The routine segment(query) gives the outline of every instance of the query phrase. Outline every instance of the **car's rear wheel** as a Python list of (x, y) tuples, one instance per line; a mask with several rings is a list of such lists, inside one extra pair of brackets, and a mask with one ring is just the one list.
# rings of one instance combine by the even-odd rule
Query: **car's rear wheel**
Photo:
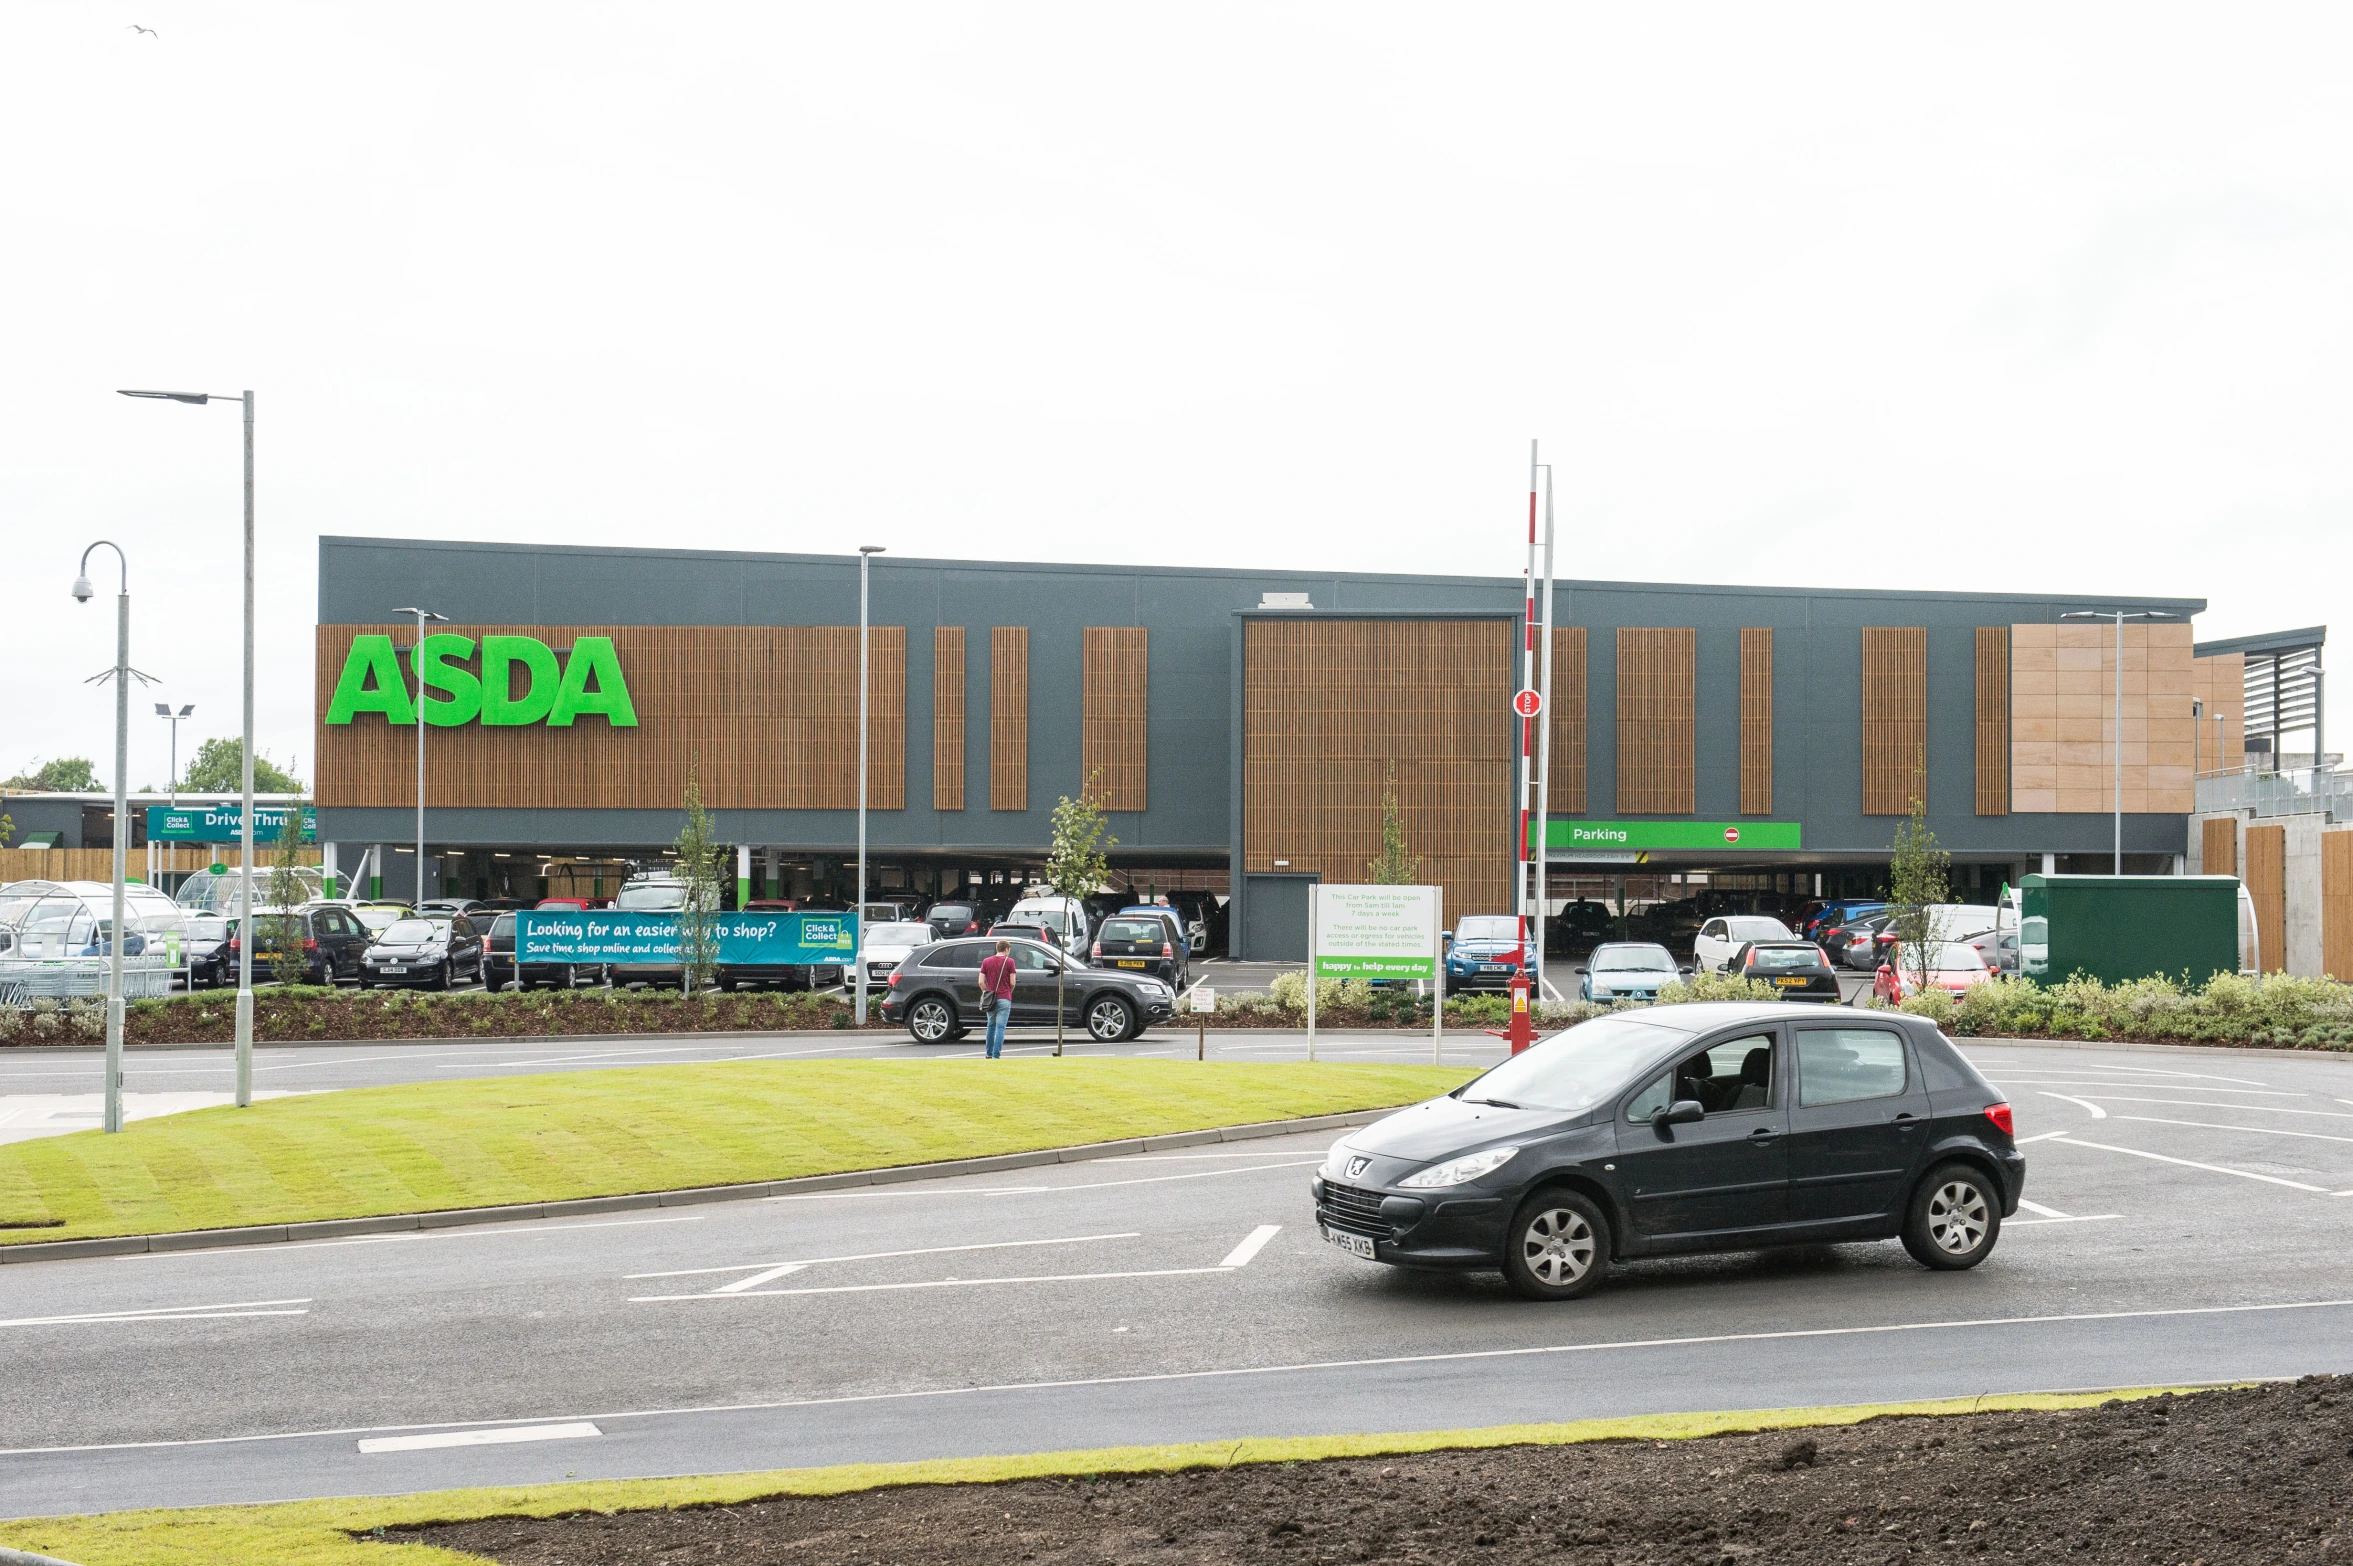
[(1611, 1237), (1607, 1220), (1596, 1203), (1575, 1191), (1551, 1190), (1537, 1193), (1522, 1204), (1506, 1231), (1503, 1273), (1509, 1286), (1522, 1297), (1540, 1301), (1563, 1301), (1580, 1297), (1597, 1285), (1608, 1270)]
[(952, 1041), (960, 1032), (954, 1006), (938, 996), (924, 996), (912, 1004), (908, 1011), (908, 1029), (917, 1043), (932, 1044)]
[(1136, 1012), (1125, 1000), (1115, 996), (1104, 996), (1093, 1001), (1087, 1008), (1086, 1018), (1089, 1034), (1098, 1042), (1113, 1043), (1125, 1040), (1137, 1029)]
[[(493, 993), (502, 993), (505, 987), (505, 981), (497, 979), (489, 975), (485, 968), (484, 977), (484, 984), (486, 989)], [(518, 978), (515, 983), (519, 992), (527, 988)]]
[(1955, 1162), (1936, 1167), (1915, 1190), (1901, 1237), (1905, 1248), (1916, 1261), (1935, 1270), (1963, 1270), (1977, 1265), (1991, 1252), (1999, 1236), (2002, 1202), (1991, 1178), (1973, 1165)]

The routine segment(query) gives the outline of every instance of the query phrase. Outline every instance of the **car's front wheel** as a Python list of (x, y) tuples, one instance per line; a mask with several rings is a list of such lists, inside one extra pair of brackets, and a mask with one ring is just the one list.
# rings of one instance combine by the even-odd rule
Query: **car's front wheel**
[(1977, 1265), (1991, 1252), (1999, 1236), (2001, 1221), (2001, 1200), (1992, 1180), (1974, 1165), (1955, 1162), (1934, 1168), (1915, 1190), (1901, 1237), (1905, 1248), (1916, 1261), (1935, 1270), (1963, 1270)]
[(438, 990), (445, 990), (449, 988), (450, 975), (450, 964), (446, 961), (433, 973), (433, 987)]
[(950, 1003), (937, 996), (926, 996), (916, 1001), (908, 1010), (908, 1029), (917, 1043), (932, 1044), (950, 1041), (960, 1033), (955, 1012)]
[(1594, 1201), (1574, 1191), (1554, 1190), (1537, 1193), (1522, 1204), (1505, 1233), (1504, 1275), (1509, 1286), (1524, 1298), (1541, 1301), (1563, 1301), (1580, 1297), (1598, 1284), (1609, 1268), (1610, 1233), (1607, 1219)]
[(1089, 1004), (1086, 1015), (1089, 1034), (1098, 1042), (1115, 1043), (1128, 1038), (1136, 1029), (1136, 1014), (1125, 1000), (1115, 996), (1103, 996)]

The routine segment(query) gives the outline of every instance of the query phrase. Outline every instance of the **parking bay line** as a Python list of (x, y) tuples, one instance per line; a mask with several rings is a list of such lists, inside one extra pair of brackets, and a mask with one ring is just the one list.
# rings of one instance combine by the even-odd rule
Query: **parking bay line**
[(358, 1452), (368, 1454), (599, 1437), (603, 1433), (593, 1422), (579, 1422), (510, 1426), (406, 1436), (363, 1439), (357, 1443)]
[(2123, 1115), (2114, 1117), (2122, 1121), (2159, 1124), (2190, 1128), (2228, 1130), (2257, 1135), (2323, 1140), (2341, 1143), (2353, 1142), (2353, 1137), (2269, 1127), (2248, 1127), (2200, 1122), (2190, 1122), (2158, 1117), (2135, 1115)]
[(2060, 1139), (2071, 1145), (2083, 1146), (2206, 1171), (2225, 1174), (2319, 1194), (2327, 1194), (2325, 1188), (2274, 1176), (2197, 1162), (2141, 1150), (2087, 1142), (2069, 1135)]
[(1061, 1185), (996, 1186), (959, 1188), (935, 1187), (925, 1181), (926, 1189), (914, 1190), (872, 1189), (834, 1192), (788, 1193), (762, 1199), (769, 1201), (817, 1201), (885, 1197), (935, 1197), (958, 1195), (982, 1195), (1048, 1194), (1197, 1179), (1277, 1169), (1320, 1166), (1325, 1159), (1321, 1156), (1311, 1159), (1295, 1160), (1229, 1169), (1220, 1169), (1122, 1180), (1083, 1182)]
[(796, 1269), (816, 1265), (919, 1256), (1139, 1238), (1141, 1232), (1124, 1232), (1067, 1237), (1003, 1242), (992, 1242), (804, 1259), (784, 1263), (765, 1262), (626, 1275), (623, 1281), (643, 1281), (671, 1277), (710, 1275), (734, 1271), (747, 1271), (785, 1267)]
[[(760, 1289), (753, 1285), (801, 1269), (790, 1263), (714, 1291), (696, 1295), (632, 1297), (629, 1303), (665, 1303), (726, 1298), (783, 1297), (911, 1291), (944, 1288), (988, 1287), (1015, 1284), (1118, 1280), (1231, 1273), (1247, 1267), (1268, 1241), (1281, 1230), (1281, 1225), (1260, 1225), (1214, 1267), (1114, 1271), (1102, 1273), (942, 1279), (860, 1285), (823, 1286), (788, 1289)], [(1005, 1248), (996, 1245), (970, 1247), (974, 1249)], [(1141, 1236), (1106, 1236), (1101, 1238), (1129, 1238)]]
[[(1820, 1338), (1858, 1337), (1913, 1332), (1985, 1330), (1995, 1328), (2353, 1308), (2353, 1297), (2231, 1306), (2187, 1307), (1946, 1320), (1494, 1349), (1010, 1383), (920, 1389), (746, 1403), (677, 1406), (546, 1417), (598, 1422), (703, 1415), (754, 1413), (887, 1402), (1282, 1375), (1631, 1350), (1650, 1350)], [(371, 1430), (418, 1430), (419, 1425), (380, 1427), (348, 1427), (181, 1439), (0, 1449), (0, 1457), (251, 1444), (367, 1434)], [(495, 1422), (440, 1421), (435, 1428), (472, 1423), (483, 1427), (514, 1424), (513, 1416)]]
[(2041, 1091), (2040, 1096), (2055, 1098), (2075, 1105), (2088, 1111), (2094, 1120), (2108, 1119), (2107, 1111), (2097, 1105), (2082, 1099), (2063, 1094)]
[(309, 1297), (177, 1307), (161, 1307), (94, 1313), (0, 1320), (0, 1328), (58, 1325), (119, 1323), (132, 1324), (153, 1321), (227, 1319), (251, 1317), (307, 1315), (307, 1309), (290, 1309), (277, 1307), (306, 1307), (313, 1301)]
[(2277, 1106), (2256, 1105), (2247, 1103), (2136, 1097), (2101, 1093), (2099, 1097), (2109, 1103), (2164, 1105), (2183, 1107), (2227, 1108), (2241, 1111), (2329, 1118), (2353, 1119), (2353, 1114)]

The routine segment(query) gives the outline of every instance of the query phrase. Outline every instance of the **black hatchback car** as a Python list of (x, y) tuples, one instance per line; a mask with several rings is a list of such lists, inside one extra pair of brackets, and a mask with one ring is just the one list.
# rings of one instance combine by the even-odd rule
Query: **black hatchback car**
[[(1008, 941), (1016, 970), (1010, 1026), (1053, 1025), (1059, 991), (1065, 1024), (1080, 1025), (1095, 1042), (1115, 1043), (1134, 1037), (1150, 1024), (1167, 1022), (1173, 1014), (1174, 992), (1168, 985), (1144, 975), (1094, 967), (1070, 960), (1041, 942), (1016, 939)], [(980, 963), (996, 949), (995, 939), (944, 941), (920, 948), (901, 962), (889, 977), (881, 1009), (885, 1023), (905, 1026), (918, 1043), (950, 1043), (986, 1022), (981, 1006)]]
[(1773, 986), (1783, 999), (1840, 1003), (1842, 996), (1838, 974), (1818, 946), (1806, 941), (1768, 941), (1745, 943), (1727, 962), (1727, 973)]
[(1514, 1291), (1534, 1300), (1569, 1300), (1591, 1290), (1619, 1259), (1898, 1237), (1915, 1260), (1940, 1271), (1973, 1267), (1989, 1254), (2023, 1190), (2026, 1162), (2014, 1143), (2010, 1105), (1929, 1021), (1900, 1013), (1841, 1009), (1799, 1012), (1774, 1003), (1668, 1005), (1594, 1018), (1536, 1045), (1454, 1091), (1346, 1135), (1310, 1183), (1323, 1238), (1361, 1258), (1423, 1269), (1501, 1269)]

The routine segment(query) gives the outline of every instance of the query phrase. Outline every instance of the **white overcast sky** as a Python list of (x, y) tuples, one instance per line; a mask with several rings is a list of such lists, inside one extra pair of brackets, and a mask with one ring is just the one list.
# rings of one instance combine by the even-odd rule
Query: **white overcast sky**
[(1563, 574), (1609, 578), (2206, 595), (2205, 637), (2330, 621), (2343, 584), (2353, 492), (2353, 14), (2334, 6), (1102, 5), (195, 4), (192, 0), (7, 0), (0, 33), (0, 775), (54, 754), (89, 754), (111, 782), (111, 701), (80, 680), (112, 662), (112, 612), (66, 596), (83, 543), (107, 535), (132, 552), (135, 664), (164, 678), (135, 708), (132, 783), (167, 772), (153, 698), (198, 705), (191, 740), (237, 729), (237, 414), (116, 398), (120, 385), (260, 393), (261, 748), (311, 774), (310, 655), (319, 533), (825, 551), (873, 541), (915, 555), (1515, 574), (1530, 437), (1559, 462)]

